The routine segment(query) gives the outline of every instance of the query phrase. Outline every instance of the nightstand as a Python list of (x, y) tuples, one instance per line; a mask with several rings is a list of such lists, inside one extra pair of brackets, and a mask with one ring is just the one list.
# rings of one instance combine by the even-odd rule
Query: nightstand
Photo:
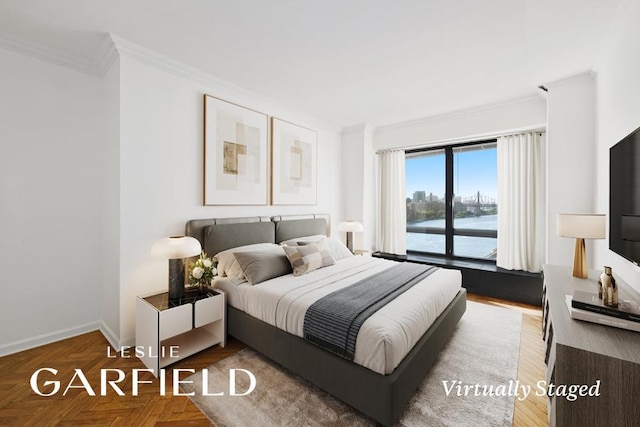
[(363, 256), (371, 256), (371, 251), (362, 249), (357, 249), (355, 250), (354, 251), (354, 255)]
[(194, 289), (187, 289), (185, 297), (177, 300), (170, 300), (167, 292), (137, 297), (136, 304), (136, 354), (149, 369), (153, 369), (154, 375), (158, 376), (159, 370), (169, 365), (214, 345), (220, 344), (223, 348), (226, 344), (226, 329), (225, 325), (226, 309), (225, 293), (212, 289), (205, 291)]

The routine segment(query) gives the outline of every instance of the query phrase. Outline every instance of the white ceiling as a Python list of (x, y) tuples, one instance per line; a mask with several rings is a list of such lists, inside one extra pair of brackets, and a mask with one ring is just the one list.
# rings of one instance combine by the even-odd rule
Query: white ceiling
[(340, 126), (362, 124), (383, 125), (467, 108), (532, 94), (540, 84), (594, 68), (615, 32), (624, 5), (635, 0), (233, 0), (0, 0), (0, 32), (49, 47), (79, 58), (92, 59), (108, 32), (202, 70), (273, 100)]

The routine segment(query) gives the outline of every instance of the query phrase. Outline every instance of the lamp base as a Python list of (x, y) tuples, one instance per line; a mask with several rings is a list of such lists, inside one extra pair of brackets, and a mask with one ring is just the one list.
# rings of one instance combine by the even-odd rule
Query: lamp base
[(588, 273), (586, 253), (585, 242), (583, 238), (576, 238), (574, 254), (573, 272), (573, 276), (579, 278), (583, 279), (588, 277)]
[(354, 253), (353, 246), (353, 232), (348, 231), (347, 233), (346, 231), (346, 245), (349, 250), (352, 253)]
[(168, 295), (170, 300), (172, 300), (184, 298), (185, 294), (185, 279), (184, 259), (169, 259), (169, 280)]

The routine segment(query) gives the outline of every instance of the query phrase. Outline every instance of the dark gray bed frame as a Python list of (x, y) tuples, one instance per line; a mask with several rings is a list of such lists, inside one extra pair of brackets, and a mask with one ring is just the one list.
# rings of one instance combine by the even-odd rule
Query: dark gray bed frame
[[(392, 373), (388, 375), (382, 375), (326, 351), (296, 336), (278, 329), (231, 306), (227, 307), (227, 333), (269, 358), (370, 417), (380, 424), (391, 425), (399, 420), (411, 398), (444, 347), (466, 309), (466, 291), (462, 289)], [(266, 242), (276, 243), (293, 238), (317, 234), (329, 234), (328, 215), (314, 214), (309, 215), (192, 220), (187, 223), (186, 234), (199, 239), (208, 254), (213, 254), (235, 246)], [(273, 239), (269, 236), (273, 229)]]

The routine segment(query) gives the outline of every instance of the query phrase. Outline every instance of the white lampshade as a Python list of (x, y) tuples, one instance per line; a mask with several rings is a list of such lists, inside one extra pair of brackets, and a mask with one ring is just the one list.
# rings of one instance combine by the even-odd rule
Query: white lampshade
[(183, 236), (171, 236), (157, 241), (151, 248), (151, 254), (154, 256), (161, 257), (167, 259), (177, 259), (190, 257), (200, 254), (202, 249), (199, 241), (195, 238)]
[(355, 221), (343, 221), (345, 222), (340, 222), (337, 227), (338, 231), (345, 232), (362, 232), (364, 229), (363, 224), (359, 222)]
[(567, 237), (587, 239), (604, 239), (606, 236), (606, 218), (605, 214), (557, 214), (557, 234), (563, 237)]

